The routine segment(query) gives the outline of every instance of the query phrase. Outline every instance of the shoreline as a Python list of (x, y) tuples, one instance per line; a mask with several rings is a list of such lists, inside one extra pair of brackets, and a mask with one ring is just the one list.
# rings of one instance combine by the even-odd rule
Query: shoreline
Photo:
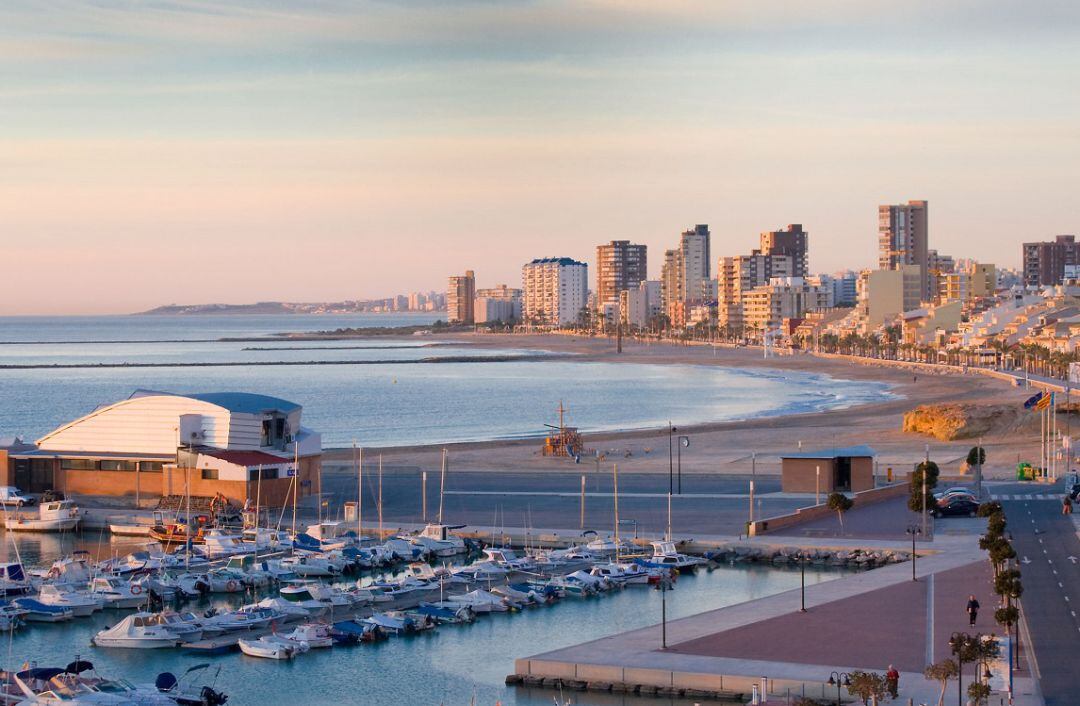
[[(521, 334), (457, 334), (453, 336), (478, 348), (540, 349), (574, 354), (577, 362), (617, 362), (669, 365), (685, 364), (821, 374), (840, 379), (886, 383), (898, 398), (828, 410), (761, 416), (748, 419), (679, 425), (678, 433), (693, 436), (693, 445), (680, 457), (684, 473), (779, 473), (779, 454), (802, 447), (809, 449), (867, 443), (878, 450), (881, 468), (920, 461), (927, 445), (938, 464), (948, 464), (964, 455), (975, 440), (942, 441), (900, 431), (903, 414), (919, 405), (947, 403), (1020, 404), (1030, 393), (1000, 380), (977, 374), (911, 372), (896, 367), (804, 354), (780, 355), (764, 359), (760, 350), (624, 340), (622, 354), (616, 353), (614, 340), (581, 336)], [(580, 473), (598, 463), (591, 452), (576, 464), (572, 459), (541, 457), (542, 436), (494, 440), (365, 448), (366, 453), (388, 456), (392, 466), (414, 470), (438, 470), (443, 448), (451, 452), (451, 463), (456, 469), (476, 471), (525, 470)], [(619, 461), (620, 472), (669, 472), (666, 426), (630, 430), (583, 432), (587, 450), (599, 450), (603, 462)], [(983, 441), (989, 457), (985, 469), (988, 477), (1006, 476), (1019, 457), (1034, 457), (1039, 441), (1021, 434), (1006, 434)], [(324, 458), (330, 465), (351, 463), (351, 447), (325, 449)]]

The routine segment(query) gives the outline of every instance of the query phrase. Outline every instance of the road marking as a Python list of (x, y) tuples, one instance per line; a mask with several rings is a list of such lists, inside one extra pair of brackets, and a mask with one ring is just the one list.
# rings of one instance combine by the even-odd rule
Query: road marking
[(1063, 583), (1059, 581), (1058, 583), (1059, 587), (1059, 588), (1063, 588)]
[(1021, 563), (1026, 564), (1030, 564), (1031, 560), (1026, 556), (1025, 555), (1021, 561)]
[(1057, 569), (1052, 569), (1052, 573), (1055, 575), (1057, 575), (1059, 573), (1055, 570)]

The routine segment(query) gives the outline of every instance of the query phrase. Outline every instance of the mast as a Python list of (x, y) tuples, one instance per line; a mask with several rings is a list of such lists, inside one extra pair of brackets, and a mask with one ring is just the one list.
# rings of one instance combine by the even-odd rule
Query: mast
[(297, 508), (297, 494), (299, 475), (298, 452), (298, 442), (294, 440), (294, 467), (292, 489), (292, 527), (293, 549), (295, 554), (296, 530)]
[(191, 544), (193, 539), (192, 532), (190, 501), (190, 469), (186, 467), (191, 463), (190, 456), (193, 452), (191, 443), (189, 441), (189, 458), (185, 464), (185, 503), (186, 507), (185, 540), (185, 569), (190, 569), (190, 560)]
[(438, 522), (441, 526), (443, 522), (443, 502), (445, 485), (445, 481), (447, 465), (447, 449), (443, 448), (440, 482), (440, 492), (438, 518)]
[(356, 443), (354, 439), (353, 444), (353, 459), (354, 467), (357, 471), (358, 481), (357, 510), (357, 539), (358, 545), (362, 544), (361, 540), (363, 535), (361, 511), (362, 501), (362, 472), (359, 467), (361, 463), (358, 459), (358, 451)]
[(383, 475), (382, 454), (379, 455), (378, 474), (378, 506), (379, 538), (381, 542), (383, 539)]
[(614, 537), (616, 546), (615, 555), (615, 560), (617, 564), (620, 557), (619, 522), (618, 497), (618, 487), (617, 464), (613, 464), (614, 506)]
[(261, 490), (262, 466), (260, 463), (258, 467), (257, 488), (255, 511), (255, 525), (254, 560), (257, 565), (258, 559), (258, 551), (259, 537), (258, 533), (259, 527), (259, 506), (261, 499)]

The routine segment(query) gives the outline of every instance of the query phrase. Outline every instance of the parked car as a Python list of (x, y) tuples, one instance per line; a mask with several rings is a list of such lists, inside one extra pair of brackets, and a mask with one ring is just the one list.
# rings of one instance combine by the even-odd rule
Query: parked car
[(976, 517), (979, 505), (972, 497), (959, 496), (959, 495), (941, 500), (933, 513), (935, 517), (958, 516), (963, 516)]
[(962, 498), (970, 500), (977, 504), (978, 500), (974, 493), (965, 489), (959, 488), (954, 488), (939, 494), (934, 495), (939, 505), (946, 503), (957, 498)]
[(35, 499), (24, 494), (17, 488), (13, 486), (0, 486), (0, 504), (5, 505), (14, 505), (19, 507), (31, 505), (35, 504)]

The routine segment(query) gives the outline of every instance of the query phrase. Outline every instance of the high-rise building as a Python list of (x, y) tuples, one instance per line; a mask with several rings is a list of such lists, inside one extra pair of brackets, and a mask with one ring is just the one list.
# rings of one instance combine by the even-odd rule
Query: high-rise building
[(773, 329), (781, 325), (786, 319), (801, 318), (808, 311), (828, 308), (831, 297), (831, 290), (827, 287), (822, 287), (820, 281), (812, 282), (801, 277), (779, 277), (771, 279), (768, 283), (754, 287), (743, 294), (742, 301), (744, 328), (760, 332)]
[(801, 224), (789, 224), (786, 229), (782, 230), (762, 232), (760, 236), (760, 252), (764, 255), (777, 255), (790, 257), (792, 261), (792, 277), (805, 277), (809, 274), (808, 261), (808, 233), (804, 231)]
[(793, 258), (785, 255), (765, 255), (756, 250), (750, 255), (720, 258), (717, 271), (717, 315), (718, 325), (736, 331), (741, 330), (744, 325), (743, 298), (745, 293), (756, 287), (766, 285), (774, 278), (792, 278)]
[(473, 270), (469, 270), (462, 276), (450, 276), (446, 297), (447, 313), (448, 323), (474, 324), (475, 277)]
[(928, 202), (924, 200), (915, 200), (903, 205), (879, 205), (878, 218), (879, 270), (898, 270), (907, 264), (919, 267), (920, 289), (921, 301), (932, 301), (936, 295), (933, 285), (928, 260)]
[(833, 305), (837, 307), (849, 307), (854, 306), (857, 300), (857, 289), (856, 285), (858, 278), (858, 274), (851, 270), (834, 272), (831, 278), (831, 282), (833, 289)]
[(710, 270), (710, 232), (707, 224), (697, 224), (694, 229), (685, 231), (681, 234), (679, 254), (681, 259), (682, 289), (682, 298), (686, 301), (697, 302), (708, 299), (708, 292), (707, 285), (711, 277)]
[(542, 325), (561, 326), (575, 323), (582, 312), (587, 310), (588, 290), (587, 264), (566, 257), (536, 259), (524, 265), (522, 270), (523, 316), (526, 321)]
[(647, 246), (635, 244), (625, 240), (620, 240), (597, 246), (597, 278), (596, 295), (600, 305), (618, 302), (620, 292), (638, 287), (639, 283), (647, 279)]
[(1080, 243), (1077, 243), (1074, 235), (1057, 235), (1054, 241), (1023, 243), (1023, 270), (1024, 285), (1038, 287), (1059, 285), (1063, 282), (1065, 266), (1080, 264)]
[(513, 321), (520, 321), (522, 314), (522, 289), (511, 288), (504, 284), (500, 284), (495, 287), (476, 290), (474, 310), (476, 323), (483, 323), (499, 321), (506, 323)]

